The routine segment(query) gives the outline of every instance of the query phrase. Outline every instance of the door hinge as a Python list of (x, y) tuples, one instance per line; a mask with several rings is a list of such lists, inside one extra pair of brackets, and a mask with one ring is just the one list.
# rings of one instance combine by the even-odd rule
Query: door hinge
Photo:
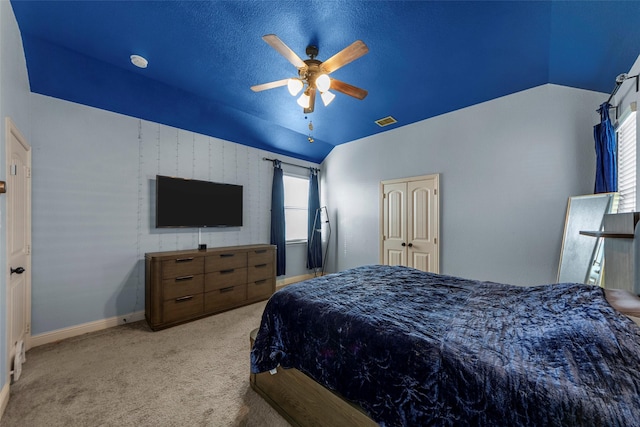
[(437, 238), (438, 237), (434, 238), (434, 244), (437, 244)]
[(27, 255), (30, 255), (31, 253), (31, 249), (30, 245), (26, 245), (26, 247), (25, 251)]
[(26, 168), (26, 176), (27, 178), (31, 178), (31, 168)]
[(10, 175), (15, 176), (17, 175), (17, 164), (11, 164), (10, 167)]
[(434, 195), (437, 195), (437, 189), (434, 189)]

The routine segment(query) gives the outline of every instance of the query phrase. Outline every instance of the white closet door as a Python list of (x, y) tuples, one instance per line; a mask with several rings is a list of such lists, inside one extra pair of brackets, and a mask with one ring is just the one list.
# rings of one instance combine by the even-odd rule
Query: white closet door
[(407, 266), (430, 272), (439, 272), (438, 247), (437, 242), (438, 234), (437, 182), (434, 178), (417, 181), (411, 181), (407, 182), (408, 190), (408, 214), (407, 223), (408, 227), (407, 260)]
[(407, 265), (406, 241), (407, 235), (406, 208), (406, 183), (396, 183), (394, 184), (388, 184), (383, 186), (383, 239), (382, 243), (383, 251), (383, 264), (388, 265)]
[(418, 177), (387, 181), (381, 183), (382, 196), (381, 223), (381, 263), (388, 265), (403, 265), (426, 271), (439, 273), (439, 237), (438, 174)]

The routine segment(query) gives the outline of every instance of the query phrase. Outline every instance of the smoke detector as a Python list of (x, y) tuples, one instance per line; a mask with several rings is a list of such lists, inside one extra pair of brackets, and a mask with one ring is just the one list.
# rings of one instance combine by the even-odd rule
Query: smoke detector
[(139, 55), (134, 54), (130, 56), (130, 59), (133, 65), (140, 68), (147, 68), (148, 64), (148, 63), (147, 59)]

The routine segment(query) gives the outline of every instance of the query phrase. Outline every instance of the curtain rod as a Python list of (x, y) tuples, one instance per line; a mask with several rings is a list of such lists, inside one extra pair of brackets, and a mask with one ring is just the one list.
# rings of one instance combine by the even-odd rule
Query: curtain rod
[[(609, 104), (621, 86), (623, 82), (629, 79), (635, 78), (636, 82), (636, 93), (640, 90), (639, 84), (640, 86), (639, 77), (640, 75), (629, 76), (623, 73), (617, 76), (616, 81), (616, 85), (609, 97), (606, 103)], [(617, 114), (617, 106), (611, 106), (612, 109), (616, 109), (616, 116)], [(601, 111), (599, 109), (595, 111)]]
[(319, 168), (315, 168), (303, 166), (296, 164), (285, 162), (278, 159), (272, 159), (265, 157), (263, 157), (262, 161), (271, 161), (271, 162), (275, 161), (279, 161), (283, 164), (284, 164), (301, 168), (307, 169), (307, 170), (311, 169), (317, 172), (321, 171), (320, 170)]

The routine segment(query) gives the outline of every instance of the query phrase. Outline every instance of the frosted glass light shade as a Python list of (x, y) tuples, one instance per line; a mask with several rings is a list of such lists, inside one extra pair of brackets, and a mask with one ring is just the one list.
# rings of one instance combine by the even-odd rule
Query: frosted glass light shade
[(325, 92), (321, 93), (321, 96), (324, 106), (327, 106), (334, 100), (335, 96), (336, 95), (328, 91)]
[(289, 79), (287, 85), (289, 93), (293, 96), (295, 96), (301, 91), (303, 87), (303, 83), (301, 80), (297, 79)]
[(299, 105), (303, 108), (309, 108), (310, 104), (310, 96), (305, 93), (304, 93), (298, 98), (297, 103)]
[(328, 75), (326, 74), (320, 74), (316, 79), (316, 88), (321, 92), (325, 92), (329, 90), (330, 88), (331, 81)]

